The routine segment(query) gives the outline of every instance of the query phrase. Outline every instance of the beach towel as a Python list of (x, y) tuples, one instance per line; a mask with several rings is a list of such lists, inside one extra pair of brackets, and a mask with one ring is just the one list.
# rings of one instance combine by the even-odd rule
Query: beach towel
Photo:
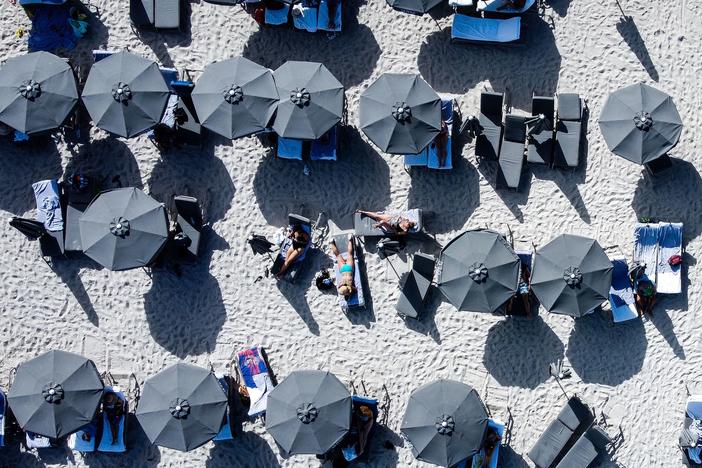
[(317, 27), (318, 15), (316, 6), (308, 6), (303, 3), (298, 3), (293, 6), (292, 11), (293, 24), (295, 28), (308, 31), (309, 32), (317, 32)]
[[(75, 451), (81, 452), (83, 453), (94, 452), (96, 448), (96, 441), (98, 429), (96, 421), (91, 421), (90, 423), (71, 435), (70, 434), (68, 443), (69, 447)], [(100, 421), (103, 414), (99, 414)]]
[[(699, 421), (702, 420), (702, 400), (700, 396), (692, 396), (688, 398), (686, 406), (686, 414), (698, 428), (699, 426)], [(691, 461), (702, 464), (702, 459), (700, 458), (702, 450), (702, 446), (697, 447), (692, 447), (687, 449), (687, 454)], [(693, 428), (684, 428), (687, 429), (697, 430)]]
[(301, 140), (279, 137), (277, 147), (277, 156), (284, 159), (289, 159), (302, 160), (302, 147), (303, 143)]
[(113, 440), (112, 433), (110, 429), (109, 417), (107, 411), (103, 410), (100, 419), (102, 427), (101, 437), (98, 446), (98, 451), (102, 452), (121, 453), (126, 451), (125, 438), (125, 427), (128, 408), (127, 400), (123, 392), (120, 391), (118, 387), (105, 386), (104, 392), (114, 392), (119, 399), (122, 406), (122, 413), (119, 418), (118, 427), (117, 438)]
[[(317, 18), (317, 29), (332, 32), (340, 32), (342, 28), (342, 4), (341, 0), (320, 0)], [(334, 17), (330, 21), (329, 9), (330, 11), (330, 6), (335, 4), (336, 6)]]
[(681, 292), (681, 266), (683, 223), (659, 223), (659, 237), (658, 241), (659, 249), (657, 269), (657, 293), (664, 294), (677, 294)]
[(278, 9), (265, 8), (265, 14), (264, 18), (265, 24), (272, 25), (282, 25), (287, 24), (290, 7), (288, 4), (282, 4), (282, 7)]
[(42, 180), (31, 185), (33, 189), (37, 206), (37, 213), (36, 220), (43, 223), (47, 231), (60, 231), (64, 229), (64, 226), (60, 202), (58, 181), (54, 180)]
[(481, 42), (495, 42), (504, 43), (517, 41), (520, 37), (520, 28), (521, 26), (520, 17), (516, 17), (505, 19), (478, 18), (461, 14), (455, 14), (451, 30), (451, 38), (454, 39)]
[(311, 142), (310, 151), (310, 160), (337, 160), (337, 127), (335, 126), (324, 135), (318, 139)]
[[(354, 286), (356, 290), (348, 299), (341, 294), (337, 294), (339, 304), (343, 312), (347, 312), (352, 308), (365, 308), (365, 300), (363, 290), (362, 276), (355, 244), (354, 245), (354, 252), (345, 251), (348, 241), (348, 237), (344, 235), (335, 236), (335, 240), (343, 258), (347, 260), (352, 253), (354, 256)], [(334, 263), (334, 269), (336, 285), (341, 285), (342, 277), (336, 257), (332, 254), (330, 254), (331, 261)]]
[(238, 353), (238, 364), (240, 372), (242, 376), (243, 382), (247, 389), (251, 402), (248, 415), (253, 417), (261, 414), (265, 412), (267, 407), (267, 397), (269, 392), (274, 387), (265, 362), (258, 348), (249, 348)]
[(72, 49), (76, 47), (78, 39), (70, 22), (70, 7), (67, 3), (62, 5), (31, 5), (31, 13), (32, 27), (29, 34), (28, 45), (30, 52), (41, 51), (54, 51), (57, 49)]
[(644, 278), (649, 280), (655, 285), (657, 281), (657, 272), (658, 254), (659, 248), (658, 244), (659, 234), (659, 226), (656, 224), (649, 224), (637, 223), (634, 234), (634, 244), (633, 261), (642, 267)]
[(613, 269), (612, 276), (612, 282), (609, 294), (609, 298), (614, 323), (621, 322), (636, 318), (638, 317), (635, 301), (634, 292), (629, 275), (629, 269), (626, 261), (623, 257), (619, 258), (612, 258)]

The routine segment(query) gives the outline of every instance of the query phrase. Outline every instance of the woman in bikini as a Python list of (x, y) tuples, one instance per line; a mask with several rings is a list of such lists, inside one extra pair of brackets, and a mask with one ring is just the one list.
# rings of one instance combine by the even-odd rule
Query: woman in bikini
[(284, 248), (288, 246), (283, 263), (276, 277), (282, 277), (288, 269), (299, 257), (303, 253), (310, 241), (310, 235), (303, 229), (301, 225), (297, 224), (292, 229), (287, 240), (283, 244)]
[(336, 258), (340, 273), (341, 279), (337, 287), (338, 292), (346, 299), (350, 298), (356, 291), (354, 280), (354, 272), (355, 268), (353, 252), (353, 235), (349, 239), (347, 248), (348, 258), (344, 258), (338, 249), (333, 239), (331, 242), (331, 249)]
[(416, 223), (400, 215), (393, 215), (384, 213), (367, 211), (357, 210), (358, 213), (367, 216), (376, 221), (376, 224), (372, 227), (381, 229), (389, 234), (402, 235), (407, 234), (416, 227)]

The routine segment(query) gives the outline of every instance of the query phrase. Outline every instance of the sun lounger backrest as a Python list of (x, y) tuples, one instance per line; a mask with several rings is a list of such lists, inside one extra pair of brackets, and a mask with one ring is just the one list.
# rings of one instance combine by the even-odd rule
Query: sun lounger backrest
[(174, 202), (178, 216), (186, 220), (190, 225), (199, 230), (203, 227), (203, 222), (202, 211), (197, 199), (189, 196), (174, 196)]
[(555, 107), (555, 100), (553, 97), (541, 96), (533, 96), (532, 101), (532, 116), (537, 116), (543, 114), (546, 118), (552, 122), (554, 117)]
[(527, 118), (524, 116), (510, 114), (505, 117), (504, 134), (504, 140), (509, 142), (524, 143), (526, 139), (526, 123)]
[(693, 395), (688, 398), (686, 406), (686, 413), (690, 418), (695, 419), (702, 420), (702, 395)]
[(181, 19), (180, 15), (181, 11), (181, 0), (154, 0), (154, 27), (158, 29), (179, 29), (181, 24)]
[(413, 258), (412, 269), (424, 277), (431, 281), (433, 279), (436, 262), (434, 256), (427, 254), (420, 253), (416, 253)]
[(481, 114), (491, 120), (496, 125), (501, 126), (502, 122), (504, 99), (504, 93), (488, 92), (482, 92), (481, 97), (480, 110)]
[(580, 121), (582, 117), (582, 109), (580, 96), (575, 93), (563, 93), (558, 95), (558, 118), (561, 120)]

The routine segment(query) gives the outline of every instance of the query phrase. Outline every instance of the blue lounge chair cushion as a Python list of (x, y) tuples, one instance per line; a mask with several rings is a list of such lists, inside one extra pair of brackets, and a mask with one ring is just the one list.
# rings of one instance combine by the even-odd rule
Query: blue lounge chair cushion
[(622, 258), (612, 259), (613, 268), (612, 279), (612, 283), (609, 294), (609, 299), (614, 322), (620, 322), (632, 319), (637, 318), (638, 314), (636, 308), (633, 288), (630, 279), (626, 260)]
[[(228, 403), (222, 426), (220, 430), (217, 435), (212, 439), (215, 441), (233, 440), (233, 435), (231, 431), (230, 408)], [(225, 393), (225, 394), (229, 395), (229, 385), (226, 378), (223, 376), (217, 378)]]
[(638, 263), (644, 267), (644, 279), (647, 279), (656, 285), (657, 279), (657, 270), (659, 247), (658, 243), (659, 235), (659, 224), (644, 224), (640, 223), (635, 226), (634, 237), (634, 244), (633, 261)]
[[(499, 460), (501, 443), (496, 444), (492, 454), (491, 455), (489, 465), (484, 465), (484, 461), (486, 456), (485, 449), (481, 448), (478, 453), (473, 456), (470, 467), (473, 468), (481, 467), (488, 468), (497, 468)], [(503, 434), (504, 436), (505, 425), (498, 421), (492, 419), (488, 419), (488, 429), (492, 429), (502, 440)], [(461, 462), (463, 465), (459, 464), (456, 468), (463, 466), (468, 468), (467, 464), (468, 460)]]
[(286, 138), (279, 137), (277, 147), (277, 156), (284, 159), (289, 159), (302, 160), (302, 147), (303, 143), (301, 140)]
[(453, 99), (447, 98), (442, 98), (441, 111), (443, 121), (446, 125), (448, 134), (446, 142), (446, 153), (444, 163), (442, 166), (440, 163), (437, 147), (434, 140), (428, 147), (428, 159), (427, 166), (432, 169), (447, 170), (452, 169), (452, 141), (453, 119), (454, 110), (453, 107)]
[(324, 135), (311, 143), (310, 152), (310, 160), (337, 160), (337, 127), (335, 126)]
[(128, 410), (127, 400), (123, 392), (117, 391), (110, 386), (106, 386), (104, 392), (114, 392), (124, 405), (124, 410), (119, 420), (117, 439), (113, 440), (107, 413), (104, 410), (101, 415), (102, 425), (102, 434), (98, 445), (97, 450), (101, 452), (122, 453), (126, 451), (125, 436), (126, 418)]
[(290, 8), (289, 4), (282, 4), (282, 7), (278, 9), (265, 8), (264, 23), (270, 25), (282, 25), (287, 24)]
[[(98, 430), (97, 421), (93, 421), (82, 428), (71, 436), (71, 441), (72, 449), (76, 451), (86, 453), (96, 451), (96, 442)], [(102, 421), (102, 413), (98, 416)]]
[(455, 14), (451, 30), (451, 35), (452, 39), (480, 42), (492, 42), (507, 43), (519, 40), (521, 23), (520, 17), (516, 17), (504, 19), (480, 18), (461, 14)]
[(404, 165), (408, 167), (417, 166), (428, 166), (429, 151), (427, 147), (423, 151), (417, 154), (409, 154), (404, 156)]
[[(342, 28), (342, 4), (341, 0), (320, 0), (317, 19), (317, 29), (332, 32), (340, 32)], [(336, 10), (334, 16), (333, 21), (330, 21), (329, 12), (329, 6), (332, 4), (336, 4)]]

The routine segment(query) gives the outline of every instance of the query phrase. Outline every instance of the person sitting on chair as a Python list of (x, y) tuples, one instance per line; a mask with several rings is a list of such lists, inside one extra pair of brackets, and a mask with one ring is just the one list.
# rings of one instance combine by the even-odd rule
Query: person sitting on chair
[(331, 242), (331, 249), (336, 258), (339, 269), (341, 280), (337, 287), (338, 293), (348, 300), (356, 291), (354, 280), (354, 270), (355, 268), (353, 252), (353, 236), (349, 237), (347, 250), (348, 252), (348, 258), (346, 259), (342, 256), (333, 239)]
[(285, 274), (288, 269), (299, 257), (304, 251), (310, 241), (310, 237), (300, 224), (296, 224), (292, 228), (288, 238), (283, 243), (281, 248), (287, 247), (283, 263), (276, 277), (280, 278)]
[(357, 210), (357, 213), (367, 216), (376, 221), (373, 227), (378, 228), (389, 234), (403, 235), (408, 233), (416, 227), (416, 223), (400, 215), (393, 215), (384, 213), (367, 211), (361, 210)]

